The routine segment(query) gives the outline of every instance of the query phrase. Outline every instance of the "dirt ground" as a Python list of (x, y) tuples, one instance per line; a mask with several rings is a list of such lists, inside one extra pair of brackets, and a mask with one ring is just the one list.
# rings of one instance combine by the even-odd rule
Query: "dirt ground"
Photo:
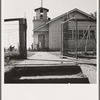
[[(16, 63), (19, 63), (23, 61), (24, 60), (16, 59), (4, 59), (4, 68), (5, 72), (8, 71), (12, 69)], [(29, 57), (35, 54), (33, 53), (35, 52), (27, 52), (27, 56)]]
[[(79, 58), (76, 60), (76, 59), (72, 57), (68, 57), (65, 59), (71, 59), (72, 61), (77, 61), (82, 70), (83, 74), (87, 76), (91, 84), (96, 84), (97, 82), (97, 60), (96, 59), (84, 58)], [(24, 61), (22, 60), (15, 60), (11, 59), (13, 60), (9, 59), (5, 59), (4, 68), (5, 66), (5, 72), (11, 70), (13, 68), (15, 63), (18, 63)], [(48, 52), (51, 54), (61, 57), (61, 56), (60, 52)], [(35, 52), (28, 52), (28, 57), (29, 57), (35, 54)]]
[(90, 65), (80, 64), (80, 66), (83, 72), (83, 74), (87, 76), (88, 78), (90, 83), (92, 84), (96, 84), (97, 82), (97, 67), (95, 66)]
[[(95, 58), (79, 58), (76, 60), (75, 58), (71, 57), (66, 57), (66, 59), (71, 59), (73, 61), (77, 62), (81, 68), (84, 75), (86, 75), (88, 78), (90, 83), (92, 84), (96, 84), (97, 82), (97, 59)], [(55, 55), (61, 57), (61, 56), (60, 52), (50, 52), (50, 53)]]

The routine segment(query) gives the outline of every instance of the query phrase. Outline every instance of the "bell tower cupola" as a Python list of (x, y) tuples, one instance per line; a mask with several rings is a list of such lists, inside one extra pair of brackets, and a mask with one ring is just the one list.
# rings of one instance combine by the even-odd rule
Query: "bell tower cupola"
[(35, 19), (40, 20), (38, 19), (42, 19), (47, 20), (48, 19), (47, 14), (47, 13), (49, 10), (45, 8), (41, 7), (36, 9), (35, 8), (36, 15)]
[(43, 0), (41, 0), (41, 7), (35, 9), (34, 11), (36, 12), (36, 16), (34, 16), (33, 20), (34, 28), (36, 28), (44, 24), (49, 21), (50, 21), (50, 19), (47, 15), (47, 14), (49, 11), (49, 9), (44, 8), (43, 5)]
[(48, 13), (49, 11), (50, 10), (42, 7), (43, 5), (43, 1), (41, 0), (41, 7), (35, 9), (36, 15), (34, 18), (36, 20), (41, 20), (39, 19), (48, 20), (49, 19), (47, 15), (47, 11)]

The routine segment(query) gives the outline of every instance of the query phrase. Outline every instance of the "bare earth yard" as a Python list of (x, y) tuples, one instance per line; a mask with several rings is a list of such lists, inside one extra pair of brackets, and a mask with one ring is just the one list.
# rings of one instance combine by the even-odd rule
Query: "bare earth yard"
[[(14, 64), (22, 62), (24, 60), (16, 59), (4, 59), (4, 65), (5, 69), (4, 67), (5, 71), (5, 72), (11, 70), (14, 66)], [(33, 53), (35, 52), (27, 52), (27, 56), (29, 57), (35, 54)]]
[[(92, 59), (88, 58), (78, 58), (77, 61), (82, 70), (83, 74), (87, 76), (91, 84), (96, 84), (97, 82), (97, 59), (96, 58)], [(61, 56), (60, 53), (61, 52), (49, 52), (57, 56)], [(67, 57), (68, 59), (72, 59), (70, 60), (76, 61), (76, 59), (71, 57)]]
[[(80, 66), (82, 70), (83, 74), (87, 76), (91, 84), (96, 84), (97, 82), (97, 60), (96, 59), (84, 58), (78, 58), (77, 61)], [(24, 60), (18, 60), (14, 59), (16, 60), (11, 59), (13, 60), (9, 59), (5, 59), (4, 68), (5, 66), (4, 70), (5, 68), (5, 72), (11, 70), (14, 66), (15, 63), (18, 63)], [(48, 52), (50, 53), (57, 56), (61, 57), (60, 52)], [(28, 52), (28, 57), (29, 57), (35, 54), (35, 52)], [(76, 61), (76, 59), (71, 57), (67, 57), (67, 59), (72, 59), (72, 61)]]

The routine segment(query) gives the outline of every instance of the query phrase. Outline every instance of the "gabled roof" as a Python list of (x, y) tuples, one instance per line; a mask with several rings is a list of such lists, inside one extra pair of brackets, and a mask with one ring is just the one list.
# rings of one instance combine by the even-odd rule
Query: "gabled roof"
[(70, 14), (75, 11), (79, 12), (88, 17), (94, 20), (95, 20), (95, 18), (88, 14), (76, 8), (72, 10), (70, 10), (70, 11), (63, 14), (49, 21), (45, 24), (44, 24), (33, 30), (33, 31), (37, 31), (37, 30), (42, 28), (46, 26), (48, 24), (60, 18), (62, 18), (68, 14)]
[(88, 14), (76, 8), (72, 10), (61, 15), (55, 18), (48, 22), (46, 23), (50, 23), (62, 17), (64, 17), (64, 16), (73, 12), (76, 11), (81, 13), (94, 20), (95, 20), (95, 18)]
[(40, 9), (47, 10), (48, 13), (49, 9), (41, 7), (37, 8), (34, 10), (36, 11)]

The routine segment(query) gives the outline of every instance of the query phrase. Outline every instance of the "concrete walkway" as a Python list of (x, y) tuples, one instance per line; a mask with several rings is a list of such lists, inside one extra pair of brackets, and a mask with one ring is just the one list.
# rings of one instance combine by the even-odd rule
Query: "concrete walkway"
[(76, 64), (70, 60), (66, 59), (62, 59), (58, 56), (52, 54), (48, 52), (35, 52), (35, 54), (33, 56), (29, 57), (28, 58), (28, 59), (23, 61), (20, 63), (18, 64), (23, 65), (35, 65), (40, 64), (38, 65), (45, 64), (63, 64), (61, 63), (66, 64)]
[(49, 60), (52, 59), (50, 60), (55, 59), (60, 59), (60, 57), (54, 55), (49, 53), (50, 52), (37, 52), (32, 56), (27, 58), (30, 59), (47, 59)]

